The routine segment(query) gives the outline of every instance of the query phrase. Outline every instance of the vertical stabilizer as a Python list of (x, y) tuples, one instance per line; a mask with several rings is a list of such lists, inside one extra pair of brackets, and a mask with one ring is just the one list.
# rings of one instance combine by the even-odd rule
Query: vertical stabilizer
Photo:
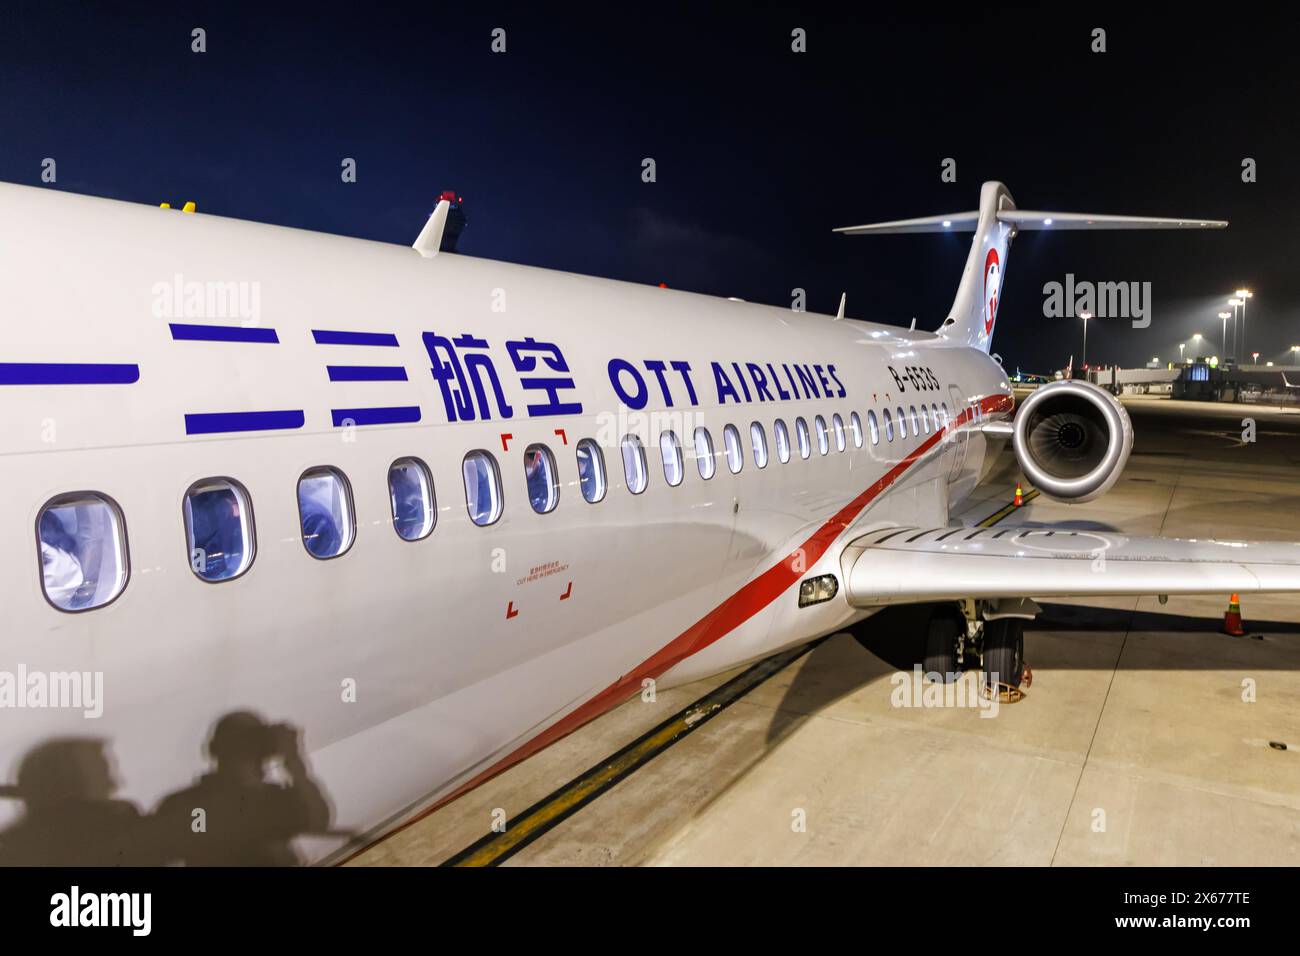
[(981, 189), (980, 206), (973, 240), (955, 297), (947, 318), (938, 330), (939, 334), (968, 346), (989, 352), (1001, 297), (1001, 293), (1014, 227), (998, 218), (999, 213), (1015, 209), (1014, 200), (1001, 182), (985, 182)]

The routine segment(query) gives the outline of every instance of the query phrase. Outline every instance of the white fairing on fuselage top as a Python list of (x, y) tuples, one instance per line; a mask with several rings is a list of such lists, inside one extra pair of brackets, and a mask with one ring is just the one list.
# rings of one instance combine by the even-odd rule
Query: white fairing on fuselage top
[[(0, 773), (12, 784), (25, 755), (52, 738), (91, 737), (105, 741), (122, 798), (146, 812), (209, 768), (204, 742), (221, 716), (244, 709), (299, 728), (312, 771), (333, 808), (332, 830), (363, 837), (446, 794), (637, 666), (802, 542), (928, 437), (885, 440), (819, 455), (813, 418), (866, 414), (918, 403), (967, 403), (1010, 394), (1000, 367), (981, 352), (889, 327), (446, 254), (427, 260), (404, 247), (10, 186), (0, 186), (0, 264), (6, 361), (138, 364), (135, 384), (0, 386), (5, 405), (0, 506), (0, 577), (7, 623), (0, 670), (103, 672), (104, 715), (93, 721), (66, 709), (11, 709), (0, 730)], [(41, 506), (59, 493), (100, 491), (121, 507), (130, 549), (130, 583), (111, 605), (75, 614), (57, 611), (43, 597), (35, 530)], [(207, 584), (191, 572), (182, 516), (182, 495), (196, 480), (218, 476), (238, 480), (251, 498), (258, 547), (251, 569), (233, 581)], [(959, 441), (941, 441), (868, 505), (845, 536), (889, 522), (939, 526), (979, 479), (985, 438), (973, 429)], [(795, 586), (660, 680), (687, 681), (828, 632), (867, 613), (839, 599), (798, 610)], [(257, 282), (261, 326), (275, 329), (279, 344), (175, 341), (168, 322), (241, 325), (239, 316), (158, 316), (159, 283)], [(421, 335), (486, 338), (512, 417), (450, 422)], [(350, 481), (358, 530), (348, 553), (320, 562), (304, 550), (295, 495), (298, 476), (320, 464), (338, 468)], [(718, 402), (710, 362), (834, 366), (845, 396)], [(504, 344), (529, 337), (560, 347), (582, 414), (534, 416)], [(427, 539), (408, 543), (394, 534), (387, 482), (389, 464), (412, 455), (429, 465), (437, 498), (437, 524)], [(496, 524), (478, 528), (468, 517), (460, 463), (471, 449), (488, 449), (501, 465), (505, 512)], [(186, 436), (185, 414), (302, 408), (305, 425), (291, 430)], [(561, 484), (559, 506), (541, 516), (528, 505), (521, 454), (534, 441), (553, 451)], [(603, 442), (608, 489), (602, 502), (589, 505), (579, 491), (573, 445), (588, 436)], [(420, 423), (334, 428), (330, 409), (418, 405)], [(647, 383), (648, 405), (637, 414), (618, 402), (607, 366), (616, 357), (634, 363)], [(616, 441), (636, 431), (645, 445), (650, 487), (630, 494)], [(409, 381), (330, 382), (325, 365), (403, 365)], [(398, 348), (315, 344), (312, 329), (393, 333)], [(698, 405), (689, 405), (682, 378), (671, 375), (672, 409), (645, 361), (689, 361)], [(658, 442), (663, 427), (677, 431), (686, 474), (679, 487), (666, 484)], [(711, 432), (717, 461), (712, 479), (700, 478), (691, 437), (697, 424)], [(890, 368), (925, 367), (942, 388), (900, 392)], [(297, 841), (304, 861), (336, 856), (345, 838), (306, 835)], [(740, 430), (745, 466), (733, 476), (724, 452), (724, 425)], [(763, 424), (771, 460), (759, 470), (749, 435), (751, 421)], [(774, 452), (774, 419), (789, 426), (793, 458), (783, 464)], [(795, 418), (813, 430), (811, 458), (798, 456)], [(19, 818), (21, 801), (0, 801), (0, 828)], [(835, 548), (806, 573), (837, 572)]]

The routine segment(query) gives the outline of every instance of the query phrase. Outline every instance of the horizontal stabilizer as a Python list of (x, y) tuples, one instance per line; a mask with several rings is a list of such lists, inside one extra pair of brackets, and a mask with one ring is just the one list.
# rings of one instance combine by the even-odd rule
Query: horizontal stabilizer
[(979, 218), (979, 210), (887, 222), (837, 228), (832, 231), (848, 235), (928, 233), (954, 231), (972, 231), (976, 228)]
[[(1221, 229), (1228, 225), (1227, 221), (1219, 220), (1078, 213), (1012, 209), (998, 210), (996, 220), (1026, 231), (1043, 230), (1115, 230), (1150, 229)], [(848, 235), (872, 235), (968, 232), (976, 230), (980, 212), (972, 211), (837, 228), (832, 231)]]
[(1059, 212), (1012, 209), (1000, 211), (997, 217), (999, 221), (1011, 224), (1022, 230), (1085, 230), (1089, 229), (1112, 230), (1143, 229), (1221, 229), (1228, 225), (1228, 221), (1216, 220)]

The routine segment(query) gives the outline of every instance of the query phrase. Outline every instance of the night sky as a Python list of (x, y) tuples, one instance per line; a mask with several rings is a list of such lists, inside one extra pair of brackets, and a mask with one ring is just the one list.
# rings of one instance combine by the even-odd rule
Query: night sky
[[(1217, 233), (1022, 234), (1013, 245), (995, 344), (1008, 366), (1047, 372), (1081, 351), (1079, 320), (1043, 318), (1043, 284), (1073, 271), (1078, 280), (1152, 282), (1153, 323), (1137, 331), (1124, 320), (1095, 320), (1089, 328), (1089, 360), (1131, 364), (1177, 356), (1177, 344), (1199, 330), (1219, 352), (1221, 303), (1241, 284), (1256, 290), (1247, 319), (1252, 348), (1277, 361), (1300, 337), (1300, 188), (1296, 18), (1241, 9), (1211, 18), (1184, 4), (1142, 16), (1088, 5), (1065, 13), (984, 4), (984, 13), (947, 14), (928, 5), (912, 20), (869, 8), (839, 15), (776, 6), (695, 8), (654, 3), (550, 12), (468, 3), (406, 11), (377, 4), (278, 6), (273, 14), (227, 4), (140, 9), (23, 2), (0, 11), (0, 180), (39, 186), (42, 158), (56, 158), (59, 189), (146, 203), (197, 201), (199, 211), (405, 244), (413, 241), (442, 188), (461, 192), (470, 221), (459, 250), (467, 254), (788, 306), (795, 286), (806, 289), (810, 311), (833, 312), (846, 290), (849, 316), (934, 329), (947, 314), (968, 245), (967, 236), (842, 238), (831, 227), (975, 208), (983, 179), (1002, 179), (1023, 208), (1224, 218), (1233, 225)], [(1107, 53), (1090, 52), (1093, 27), (1107, 28)], [(1258, 161), (1258, 183), (1241, 182), (1242, 157)], [(357, 159), (358, 182), (340, 182), (342, 158)], [(790, 52), (794, 27), (807, 30), (808, 53)], [(207, 30), (207, 53), (191, 53), (192, 28)], [(490, 52), (492, 28), (506, 29), (507, 53)], [(939, 179), (944, 157), (957, 160), (957, 183)], [(656, 159), (657, 183), (641, 182), (644, 157)]]

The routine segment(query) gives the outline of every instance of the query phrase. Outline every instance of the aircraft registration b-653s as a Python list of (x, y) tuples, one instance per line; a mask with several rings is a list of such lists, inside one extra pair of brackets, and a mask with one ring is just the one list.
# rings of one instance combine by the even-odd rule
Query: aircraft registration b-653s
[(1009, 437), (1027, 477), (1044, 495), (1082, 502), (1109, 489), (1125, 464), (1134, 436), (1125, 410), (1100, 388), (1067, 380), (1040, 387), (1015, 416), (1007, 375), (989, 353), (1012, 236), (1024, 228), (1218, 228), (1222, 222), (1019, 211), (1001, 183), (985, 183), (977, 211), (840, 230), (849, 234), (973, 231), (972, 245), (950, 314), (932, 333), (438, 253), (444, 202), (411, 248), (7, 185), (0, 187), (0, 274), (4, 292), (0, 525), (0, 571), (5, 619), (0, 676), (0, 773), (5, 775), (0, 862), (319, 862), (339, 859), (405, 821), (462, 793), (655, 683), (662, 688), (729, 669), (842, 628), (891, 603), (933, 603), (926, 667), (946, 674), (979, 656), (993, 688), (1016, 689), (1022, 677), (1021, 629), (1039, 596), (1300, 591), (1300, 546), (954, 527), (948, 517), (977, 485), (993, 450)]

